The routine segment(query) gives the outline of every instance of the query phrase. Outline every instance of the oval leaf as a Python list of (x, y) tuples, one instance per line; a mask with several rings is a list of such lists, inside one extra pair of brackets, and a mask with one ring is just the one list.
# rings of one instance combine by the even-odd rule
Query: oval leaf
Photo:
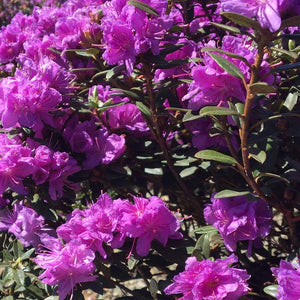
[(201, 52), (216, 52), (224, 54), (230, 57), (238, 59), (242, 61), (248, 65), (249, 67), (251, 66), (246, 58), (242, 56), (231, 52), (225, 51), (221, 49), (212, 47), (205, 47), (201, 49)]
[(239, 191), (229, 190), (225, 189), (227, 190), (223, 190), (219, 192), (214, 195), (214, 198), (224, 198), (235, 197), (244, 195), (249, 194), (249, 191)]
[(256, 21), (250, 18), (244, 16), (237, 13), (229, 12), (222, 12), (221, 15), (238, 24), (242, 26), (243, 26), (255, 29), (259, 31), (263, 30), (262, 29), (259, 23), (259, 22)]
[(278, 285), (268, 285), (270, 286), (266, 286), (263, 290), (266, 294), (271, 296), (275, 298), (276, 298), (277, 291), (278, 287)]
[(218, 229), (216, 227), (209, 225), (205, 226), (202, 226), (198, 228), (197, 227), (194, 231), (195, 234), (201, 234), (201, 235), (203, 234), (214, 233), (218, 232)]
[(204, 150), (196, 153), (195, 156), (197, 158), (216, 161), (227, 164), (236, 165), (237, 163), (237, 161), (232, 157), (216, 151), (212, 150)]
[(241, 33), (240, 29), (239, 29), (235, 27), (222, 24), (211, 22), (210, 23), (210, 24), (218, 28), (220, 28), (226, 31), (230, 31), (229, 32), (241, 34)]
[(210, 106), (206, 106), (201, 109), (199, 114), (200, 114), (201, 117), (216, 115), (240, 115), (236, 110), (223, 107)]
[(263, 94), (274, 93), (278, 90), (273, 86), (266, 84), (268, 83), (262, 82), (259, 82), (255, 83), (250, 86), (250, 90), (252, 94), (256, 95), (257, 94)]
[(132, 5), (141, 10), (148, 13), (158, 17), (159, 15), (159, 13), (153, 8), (145, 3), (141, 2), (142, 1), (131, 0), (127, 2), (127, 4)]
[(136, 105), (143, 114), (147, 116), (151, 116), (151, 112), (149, 108), (141, 102), (139, 101), (138, 101), (135, 103)]
[(208, 53), (208, 55), (212, 57), (220, 67), (221, 67), (229, 74), (240, 79), (244, 80), (244, 76), (240, 69), (235, 65), (223, 57), (214, 53)]

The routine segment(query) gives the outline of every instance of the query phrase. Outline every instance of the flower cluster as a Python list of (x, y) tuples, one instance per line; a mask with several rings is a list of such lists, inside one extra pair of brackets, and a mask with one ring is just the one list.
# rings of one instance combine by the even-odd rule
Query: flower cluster
[(283, 260), (282, 259), (280, 263), (279, 268), (272, 267), (271, 269), (279, 284), (278, 289), (276, 296), (277, 300), (294, 300), (299, 299), (300, 295), (300, 289), (298, 283), (300, 279), (300, 270), (299, 259), (297, 258), (292, 261), (293, 262), (288, 262)]
[(248, 254), (250, 257), (252, 245), (259, 246), (261, 242), (261, 238), (267, 236), (270, 231), (272, 223), (272, 214), (266, 203), (261, 200), (251, 202), (244, 196), (240, 196), (232, 198), (215, 198), (214, 195), (211, 199), (212, 204), (208, 204), (204, 210), (204, 216), (206, 221), (217, 228), (223, 239), (225, 245), (228, 250), (234, 252), (238, 241), (249, 241)]
[(246, 282), (250, 277), (245, 270), (240, 269), (228, 266), (238, 261), (236, 256), (232, 254), (232, 255), (224, 259), (217, 259), (216, 261), (206, 260), (199, 261), (194, 257), (187, 258), (185, 269), (182, 273), (180, 273), (173, 278), (174, 282), (163, 291), (168, 295), (173, 294), (183, 294), (183, 297), (177, 298), (184, 300), (208, 300), (219, 299), (217, 300), (226, 299), (238, 299), (242, 296), (248, 294), (248, 285)]

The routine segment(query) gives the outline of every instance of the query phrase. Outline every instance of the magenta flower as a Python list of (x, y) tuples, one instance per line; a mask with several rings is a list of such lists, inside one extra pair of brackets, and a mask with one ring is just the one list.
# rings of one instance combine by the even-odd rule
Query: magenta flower
[(45, 270), (40, 276), (42, 282), (51, 285), (58, 285), (59, 299), (61, 300), (65, 299), (67, 295), (73, 292), (73, 290), (77, 283), (93, 281), (96, 279), (96, 275), (92, 276), (91, 274), (95, 271), (95, 266), (93, 262), (95, 258), (94, 252), (86, 247), (86, 246), (79, 241), (73, 240), (62, 247), (60, 240), (55, 238), (47, 237), (45, 246), (46, 250), (40, 252), (34, 260), (36, 264)]
[(255, 16), (260, 23), (262, 27), (268, 28), (273, 32), (279, 29), (281, 22), (280, 9), (279, 11), (280, 6), (284, 4), (284, 2), (288, 2), (290, 0), (248, 0), (244, 1), (234, 0), (220, 0), (223, 11), (235, 12), (251, 18)]
[(167, 295), (174, 294), (183, 294), (183, 297), (178, 298), (178, 300), (212, 300), (216, 299), (219, 300), (223, 299), (230, 300), (238, 299), (242, 296), (248, 294), (248, 285), (246, 282), (250, 277), (245, 270), (229, 267), (229, 265), (238, 261), (237, 257), (233, 254), (225, 259), (218, 259), (215, 261), (208, 260), (203, 260), (200, 262), (194, 257), (187, 258), (186, 266), (184, 271), (174, 277), (174, 283), (168, 286), (164, 291)]
[(180, 227), (179, 221), (176, 218), (165, 205), (163, 201), (157, 197), (153, 196), (149, 199), (138, 197), (134, 197), (135, 204), (130, 204), (129, 202), (121, 204), (121, 210), (123, 214), (120, 224), (121, 228), (121, 232), (130, 237), (138, 238), (136, 248), (137, 255), (146, 256), (149, 252), (152, 240), (157, 240), (165, 246), (169, 238), (174, 239), (179, 239), (183, 236), (178, 231)]
[(13, 212), (6, 208), (0, 211), (0, 231), (8, 230), (8, 232), (14, 234), (17, 239), (26, 247), (31, 245), (35, 247), (39, 244), (40, 240), (39, 235), (43, 232), (43, 228), (44, 218), (36, 213), (34, 210), (28, 207), (24, 206), (22, 202), (14, 205), (13, 208)]
[(299, 284), (300, 280), (300, 269), (299, 260), (297, 257), (293, 262), (289, 262), (281, 260), (279, 268), (272, 267), (271, 270), (276, 278), (279, 284), (276, 297), (279, 300), (296, 300), (300, 299), (300, 288)]
[(211, 198), (212, 204), (207, 205), (204, 210), (204, 215), (206, 222), (216, 227), (224, 240), (224, 244), (229, 251), (235, 251), (238, 241), (246, 240), (250, 241), (248, 251), (248, 255), (250, 255), (253, 241), (258, 245), (260, 241), (260, 238), (267, 236), (270, 232), (272, 221), (272, 213), (268, 208), (266, 203), (261, 200), (253, 202), (248, 201), (245, 196), (238, 196), (240, 197), (228, 198)]
[(8, 139), (5, 134), (1, 134), (0, 137), (1, 150), (0, 151), (0, 195), (8, 188), (10, 188), (14, 191), (20, 194), (27, 194), (27, 191), (23, 185), (22, 180), (26, 177), (33, 174), (35, 171), (35, 167), (31, 155), (31, 151), (28, 147), (24, 147), (20, 145), (17, 139)]

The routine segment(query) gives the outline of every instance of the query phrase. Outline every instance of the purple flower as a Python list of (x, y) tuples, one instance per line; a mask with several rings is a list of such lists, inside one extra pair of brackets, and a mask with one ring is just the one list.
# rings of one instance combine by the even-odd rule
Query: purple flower
[(277, 300), (296, 300), (300, 299), (300, 288), (299, 284), (300, 280), (300, 270), (299, 259), (297, 258), (292, 261), (294, 262), (289, 262), (282, 260), (280, 262), (279, 268), (272, 267), (271, 270), (276, 278), (279, 284), (276, 296)]
[(14, 235), (26, 247), (31, 245), (35, 247), (39, 244), (40, 240), (39, 235), (43, 232), (43, 228), (44, 218), (40, 216), (32, 209), (23, 205), (22, 201), (21, 203), (14, 204), (13, 208), (13, 212), (6, 208), (0, 211), (0, 231), (7, 230)]
[(251, 18), (255, 16), (260, 23), (262, 27), (268, 28), (273, 32), (279, 29), (281, 22), (280, 10), (279, 9), (284, 3), (290, 1), (288, 0), (248, 0), (244, 1), (234, 0), (220, 0), (223, 11), (228, 11), (238, 13)]
[(76, 160), (71, 157), (65, 152), (55, 152), (46, 146), (42, 145), (37, 147), (35, 151), (34, 164), (36, 169), (32, 177), (36, 184), (41, 184), (47, 181), (49, 182), (49, 194), (52, 200), (63, 197), (63, 190), (64, 186), (68, 186), (77, 191), (79, 184), (71, 183), (67, 177), (81, 170), (77, 164)]
[(94, 251), (98, 251), (105, 259), (107, 256), (102, 243), (109, 243), (113, 240), (118, 222), (118, 217), (113, 209), (113, 200), (106, 194), (102, 194), (98, 199), (96, 203), (83, 211), (77, 210), (73, 211), (72, 214), (67, 222), (57, 228), (57, 232), (58, 236), (68, 242), (74, 239), (80, 240), (84, 244)]
[(105, 35), (104, 40), (106, 44), (106, 49), (103, 54), (103, 58), (110, 64), (115, 64), (121, 61), (126, 60), (134, 62), (136, 53), (134, 46), (134, 40), (132, 31), (127, 25), (115, 23), (113, 23), (109, 31), (104, 31)]
[(104, 164), (108, 164), (114, 160), (118, 158), (124, 153), (125, 149), (125, 138), (116, 134), (111, 134), (104, 128), (98, 129), (95, 123), (95, 120), (78, 123), (78, 119), (76, 115), (68, 124), (63, 134), (64, 138), (69, 141), (71, 147), (74, 152), (82, 153), (86, 153), (86, 158), (83, 164), (84, 168), (91, 169), (95, 167), (101, 163)]
[(227, 249), (232, 252), (236, 250), (237, 241), (247, 240), (252, 242), (249, 243), (248, 255), (250, 254), (253, 242), (258, 243), (260, 242), (260, 238), (267, 236), (269, 234), (272, 222), (272, 213), (268, 208), (266, 203), (261, 200), (249, 202), (245, 196), (238, 196), (240, 197), (228, 198), (211, 198), (212, 204), (208, 204), (204, 210), (204, 215), (206, 222), (216, 227), (224, 240), (224, 243)]
[(138, 238), (136, 248), (137, 255), (146, 256), (150, 249), (152, 240), (157, 240), (165, 246), (169, 238), (174, 239), (178, 239), (183, 236), (178, 231), (180, 227), (179, 221), (176, 218), (166, 206), (162, 200), (155, 196), (153, 196), (149, 199), (138, 197), (134, 197), (134, 205), (128, 202), (121, 204), (121, 208), (120, 210), (123, 214), (120, 223), (121, 231), (130, 237)]
[(95, 266), (93, 262), (95, 255), (93, 251), (89, 249), (79, 241), (73, 240), (63, 246), (62, 245), (59, 239), (52, 238), (47, 237), (45, 241), (46, 245), (45, 246), (46, 250), (40, 252), (34, 260), (39, 266), (45, 270), (40, 276), (42, 282), (51, 285), (58, 285), (59, 299), (62, 300), (69, 294), (73, 292), (73, 289), (77, 283), (93, 281), (96, 279), (96, 275), (92, 276), (91, 274), (95, 271)]
[(31, 156), (31, 148), (21, 146), (17, 140), (18, 139), (8, 139), (5, 134), (1, 134), (0, 137), (1, 150), (0, 153), (0, 195), (8, 188), (10, 188), (14, 191), (20, 194), (27, 194), (27, 191), (23, 185), (22, 180), (26, 177), (34, 173), (35, 169), (33, 158)]
[(237, 257), (233, 254), (225, 259), (218, 259), (215, 261), (208, 260), (203, 260), (200, 262), (194, 257), (187, 258), (186, 266), (184, 271), (174, 277), (174, 283), (167, 287), (164, 291), (167, 295), (174, 294), (183, 294), (183, 296), (178, 299), (187, 300), (208, 300), (219, 299), (217, 300), (226, 299), (238, 299), (242, 296), (248, 294), (248, 285), (246, 282), (250, 277), (245, 270), (229, 267), (229, 265), (238, 261)]

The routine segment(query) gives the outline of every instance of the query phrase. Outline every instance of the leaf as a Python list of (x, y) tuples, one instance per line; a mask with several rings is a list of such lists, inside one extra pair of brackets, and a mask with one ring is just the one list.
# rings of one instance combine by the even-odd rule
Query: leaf
[(201, 234), (212, 233), (216, 233), (218, 232), (217, 228), (213, 227), (215, 226), (208, 225), (206, 226), (202, 226), (198, 228), (197, 227), (194, 231), (195, 234)]
[(149, 290), (151, 295), (153, 299), (157, 299), (158, 285), (155, 279), (152, 278), (149, 285)]
[(208, 53), (208, 55), (212, 57), (220, 67), (221, 67), (229, 74), (244, 81), (244, 76), (240, 69), (235, 65), (222, 56), (218, 55), (214, 53)]
[(135, 99), (140, 99), (140, 96), (132, 91), (123, 89), (116, 88), (111, 90), (114, 92), (109, 96), (114, 96), (125, 95)]
[(297, 93), (289, 93), (283, 105), (290, 111), (292, 111), (294, 107), (297, 103), (298, 101), (299, 93), (295, 92)]
[(16, 271), (15, 269), (14, 276), (14, 280), (15, 280), (17, 284), (22, 286), (24, 285), (25, 275), (23, 270), (21, 269), (17, 269)]
[(163, 171), (162, 168), (145, 168), (144, 171), (145, 173), (153, 175), (159, 175), (159, 176), (163, 175)]
[[(125, 70), (125, 66), (123, 65), (119, 65), (117, 66), (116, 66), (107, 71), (106, 77), (106, 81), (107, 79), (108, 81), (114, 76)], [(98, 74), (94, 75), (95, 76)]]
[(266, 286), (263, 290), (266, 294), (271, 296), (275, 298), (276, 298), (277, 291), (278, 289), (278, 285), (268, 285), (270, 286)]
[(223, 190), (219, 192), (214, 195), (214, 198), (224, 198), (235, 197), (249, 194), (251, 192), (247, 191), (237, 191), (231, 190), (225, 189), (227, 190)]
[(221, 15), (238, 24), (242, 26), (243, 26), (255, 29), (259, 31), (263, 30), (262, 29), (259, 23), (259, 22), (256, 21), (250, 18), (244, 16), (237, 13), (229, 12), (222, 12)]
[[(91, 48), (87, 49), (75, 49), (74, 52), (78, 55), (86, 57), (91, 57), (96, 56), (100, 53), (99, 49), (95, 48)], [(69, 51), (69, 50), (65, 50), (68, 51)], [(71, 50), (73, 49), (69, 49)]]
[(182, 120), (184, 122), (192, 121), (198, 119), (202, 117), (197, 113), (197, 115), (196, 113), (195, 115), (193, 111), (189, 110), (184, 116)]
[(216, 115), (240, 115), (236, 110), (227, 108), (225, 107), (210, 106), (206, 106), (201, 109), (199, 114), (201, 118), (202, 117)]
[(152, 114), (149, 108), (144, 104), (140, 101), (136, 101), (135, 104), (143, 114), (149, 117), (152, 115)]
[(153, 8), (145, 3), (141, 2), (142, 1), (131, 0), (127, 2), (127, 4), (132, 5), (141, 10), (148, 13), (158, 17), (159, 15), (159, 13)]
[(274, 87), (264, 82), (259, 82), (255, 83), (250, 86), (250, 90), (252, 94), (256, 95), (257, 94), (265, 94), (277, 92), (277, 89)]
[(293, 60), (296, 60), (298, 58), (298, 54), (294, 52), (289, 51), (284, 49), (274, 47), (270, 47), (270, 50), (284, 54), (289, 57)]
[(198, 168), (199, 167), (193, 166), (192, 167), (186, 168), (179, 173), (179, 174), (181, 178), (185, 178), (190, 176), (194, 174)]
[(242, 56), (231, 52), (225, 51), (221, 49), (212, 47), (203, 47), (201, 50), (201, 52), (216, 52), (224, 54), (232, 58), (234, 58), (238, 59), (242, 61), (250, 67), (250, 65), (248, 61), (245, 57)]
[(21, 256), (21, 260), (25, 260), (29, 258), (30, 258), (31, 254), (35, 251), (35, 248), (33, 248), (27, 251)]
[(214, 150), (204, 150), (197, 152), (195, 155), (195, 157), (201, 159), (217, 161), (223, 163), (227, 164), (236, 165), (237, 163), (237, 161), (232, 157), (216, 151)]
[(222, 24), (211, 22), (210, 23), (210, 24), (218, 28), (220, 28), (226, 31), (230, 31), (229, 32), (241, 34), (241, 33), (240, 29), (239, 29), (235, 27)]
[(299, 16), (294, 16), (290, 18), (283, 20), (281, 23), (280, 30), (279, 28), (278, 32), (282, 30), (281, 29), (288, 27), (298, 27), (300, 23), (300, 16), (298, 15)]
[(176, 59), (172, 60), (167, 60), (161, 61), (155, 64), (155, 68), (160, 69), (168, 69), (177, 67), (185, 64), (189, 62), (189, 60), (187, 59)]

